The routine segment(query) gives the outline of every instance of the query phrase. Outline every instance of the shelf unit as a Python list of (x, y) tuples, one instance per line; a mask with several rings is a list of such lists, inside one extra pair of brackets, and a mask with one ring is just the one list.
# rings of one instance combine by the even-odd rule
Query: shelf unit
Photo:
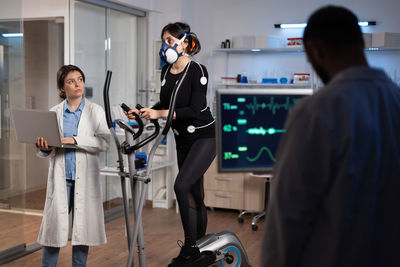
[[(175, 140), (172, 131), (168, 132), (166, 145), (159, 145), (158, 149), (157, 149), (153, 164), (156, 169), (153, 170), (152, 189), (152, 206), (160, 208), (172, 208), (174, 196), (173, 187), (174, 181), (178, 171), (177, 168), (176, 159)], [(153, 76), (155, 88), (154, 92), (150, 92), (149, 96), (152, 100), (149, 106), (159, 101), (161, 85), (161, 73), (159, 51), (162, 44), (162, 40), (155, 40), (153, 43)]]
[(173, 132), (169, 131), (166, 138), (166, 144), (164, 145), (161, 144), (156, 151), (153, 161), (152, 176), (151, 189), (152, 187), (152, 204), (153, 208), (163, 208), (168, 209), (172, 207), (174, 198), (173, 186), (175, 178), (177, 174), (176, 154), (175, 147), (175, 142)]
[[(226, 48), (222, 48), (220, 49), (215, 49), (214, 52), (236, 53), (246, 53), (244, 54), (253, 53), (303, 53), (305, 52), (303, 48), (252, 48), (244, 49)], [(400, 47), (382, 47), (376, 48), (372, 47), (370, 48), (366, 48), (363, 50), (368, 51), (400, 51)]]
[[(100, 175), (113, 176), (119, 177), (119, 169), (118, 167), (114, 167), (106, 166), (100, 169)], [(151, 168), (153, 172), (154, 171), (167, 167), (173, 166), (177, 162), (166, 162), (164, 163), (160, 163), (154, 164), (152, 168)], [(125, 172), (129, 172), (129, 170), (127, 166), (125, 166), (124, 169)], [(144, 171), (138, 171), (138, 173), (142, 172)]]
[[(215, 70), (215, 61), (220, 60), (226, 61), (218, 66), (223, 65), (225, 69), (222, 76), (232, 76), (231, 70), (232, 68), (231, 61), (234, 61), (237, 65), (240, 60), (246, 60), (247, 55), (252, 58), (257, 57), (257, 55), (263, 56), (276, 55), (302, 55), (301, 61), (307, 62), (306, 61), (304, 48), (265, 48), (261, 49), (257, 48), (247, 49), (225, 48), (218, 49), (214, 49), (211, 54), (211, 69), (210, 73), (217, 73)], [(214, 76), (210, 81), (209, 93), (207, 97), (209, 103), (212, 103), (212, 110), (215, 114), (215, 93), (217, 89), (236, 88), (261, 89), (275, 89), (288, 88), (299, 89), (297, 88), (306, 89), (312, 88), (310, 89), (316, 90), (320, 82), (317, 78), (311, 67), (310, 70), (310, 83), (300, 83), (292, 84), (288, 83), (284, 84), (278, 83), (250, 83), (226, 83), (219, 82), (217, 77)], [(217, 59), (217, 54), (224, 55), (222, 59)], [(282, 65), (290, 65), (286, 62), (283, 62)], [(220, 71), (217, 75), (221, 74)]]
[[(212, 68), (214, 68), (214, 58), (215, 54), (221, 53), (226, 55), (225, 60), (225, 76), (229, 76), (229, 55), (231, 54), (255, 56), (258, 55), (264, 55), (293, 54), (305, 54), (304, 48), (264, 48), (262, 49), (258, 48), (246, 49), (224, 48), (213, 50), (211, 56), (213, 60), (212, 64)], [(275, 83), (277, 84), (263, 83), (227, 83), (217, 82), (213, 81), (212, 88), (212, 95), (214, 95), (215, 90), (219, 88), (237, 87), (246, 88), (309, 88), (316, 89), (318, 82), (316, 76), (311, 67), (311, 72), (310, 83), (304, 84), (291, 84), (289, 83), (285, 84)], [(284, 65), (289, 63), (283, 63)], [(214, 69), (211, 71), (214, 72)]]
[[(212, 61), (212, 66), (211, 73), (215, 73), (214, 68), (214, 56), (219, 53), (226, 55), (225, 76), (228, 76), (229, 70), (229, 54), (238, 55), (248, 55), (252, 56), (259, 55), (276, 55), (281, 54), (285, 55), (296, 54), (305, 54), (304, 48), (265, 48), (261, 49), (259, 48), (245, 49), (223, 48), (213, 50), (211, 55)], [(316, 90), (322, 85), (318, 78), (315, 72), (311, 69), (310, 83), (306, 84), (286, 84), (250, 83), (228, 83), (216, 82), (215, 80), (211, 80), (211, 88), (209, 96), (209, 101), (213, 102), (213, 98), (217, 89), (224, 88), (252, 88), (256, 89), (261, 88), (313, 88), (311, 89)], [(400, 51), (400, 47), (388, 47), (390, 48), (383, 47), (377, 48), (371, 47), (373, 48), (365, 48), (366, 54), (374, 54), (380, 52), (388, 53)], [(283, 65), (289, 63), (282, 63)]]
[(236, 53), (241, 53), (245, 54), (252, 53), (303, 53), (305, 49), (301, 48), (262, 48), (264, 49), (258, 48), (245, 49), (231, 48), (222, 48), (220, 49), (215, 49), (214, 52)]
[[(159, 145), (153, 159), (152, 173), (151, 178), (152, 178), (151, 185), (149, 188), (148, 196), (152, 201), (152, 206), (154, 207), (167, 209), (172, 207), (174, 198), (173, 191), (173, 183), (177, 172), (174, 137), (172, 132), (170, 131), (167, 136), (167, 141), (165, 145)], [(100, 174), (112, 178), (119, 177), (119, 170), (116, 164), (116, 151), (112, 150), (106, 151), (106, 163), (115, 166), (106, 166), (100, 169)], [(109, 182), (113, 187), (113, 191), (110, 195), (106, 197), (106, 201), (117, 197), (121, 197), (120, 180), (113, 179)], [(121, 129), (116, 131), (121, 143), (125, 138), (125, 134)], [(145, 150), (148, 156), (148, 151), (154, 143), (152, 141), (140, 150), (144, 152)], [(129, 163), (126, 155), (124, 155), (125, 172), (129, 171), (127, 164)], [(154, 132), (145, 130), (142, 135), (144, 137)], [(127, 192), (130, 197), (130, 184), (127, 182)], [(160, 194), (160, 190), (164, 190), (164, 192)], [(138, 172), (142, 172), (144, 170), (138, 170)]]
[(241, 88), (268, 88), (272, 89), (281, 88), (287, 88), (306, 89), (310, 88), (310, 84), (282, 84), (276, 83), (278, 84), (258, 83), (217, 83), (215, 84), (217, 88), (226, 88), (230, 87)]
[[(305, 54), (304, 48), (264, 48), (262, 49), (258, 48), (246, 49), (224, 48), (213, 50), (211, 57), (214, 61), (214, 56), (217, 53), (221, 53), (226, 54), (225, 75), (227, 77), (229, 70), (229, 54), (246, 55), (274, 55), (281, 54), (285, 55), (290, 54)], [(214, 89), (220, 87), (230, 87), (234, 86), (238, 87), (261, 88), (310, 88), (317, 89), (320, 83), (312, 68), (311, 69), (310, 84), (268, 84), (258, 83), (254, 84), (248, 83), (237, 83), (227, 84), (219, 82), (213, 82), (212, 87)], [(394, 47), (388, 48), (382, 47), (380, 48), (365, 48), (365, 53), (386, 52), (396, 52), (400, 51), (400, 47)], [(213, 62), (211, 67), (214, 67), (214, 62)], [(283, 63), (284, 65), (289, 63)], [(214, 72), (214, 69), (211, 70)]]
[(385, 51), (390, 52), (396, 52), (400, 51), (400, 47), (390, 47), (384, 48), (386, 47), (382, 47), (380, 48), (365, 48), (365, 51), (368, 52), (381, 52)]

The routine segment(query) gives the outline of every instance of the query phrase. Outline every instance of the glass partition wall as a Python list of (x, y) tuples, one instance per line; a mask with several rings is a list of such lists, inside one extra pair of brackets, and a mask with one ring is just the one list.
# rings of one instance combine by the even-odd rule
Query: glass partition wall
[[(63, 35), (63, 22), (56, 23), (54, 19), (49, 18), (31, 21), (22, 19), (22, 1), (7, 0), (2, 2), (2, 8), (0, 12), (0, 226), (0, 264), (7, 260), (36, 250), (40, 247), (35, 243), (42, 216), (48, 163), (40, 160), (35, 156), (35, 145), (22, 144), (17, 142), (13, 123), (12, 108), (48, 109), (51, 96), (49, 90), (53, 85), (49, 78), (52, 64), (59, 65), (63, 54), (63, 46), (59, 47), (58, 36)], [(51, 37), (53, 42), (48, 42)]]
[[(137, 61), (138, 37), (139, 32), (145, 32), (139, 21), (140, 17), (134, 15), (126, 12), (119, 11), (106, 7), (94, 5), (80, 1), (75, 1), (73, 8), (74, 19), (71, 27), (74, 31), (71, 47), (73, 51), (72, 55), (74, 64), (82, 68), (86, 76), (86, 97), (91, 101), (104, 106), (103, 93), (103, 88), (107, 70), (112, 70), (112, 77), (110, 87), (110, 103), (111, 107), (116, 106), (124, 102), (129, 105), (134, 105), (137, 101), (137, 90), (141, 82), (138, 78), (139, 68)], [(112, 214), (115, 207), (120, 207), (115, 210), (120, 211), (122, 203), (121, 183), (119, 176), (101, 176), (102, 181), (103, 195), (105, 214)], [(108, 151), (103, 156), (103, 164), (109, 166), (116, 166), (116, 151), (114, 143), (112, 142)], [(144, 70), (146, 66), (139, 66)]]
[(33, 144), (23, 144), (17, 142), (13, 123), (12, 108), (42, 109), (47, 110), (58, 101), (55, 78), (57, 69), (63, 63), (64, 51), (64, 20), (59, 18), (48, 18), (22, 19), (21, 13), (22, 7), (21, 1), (10, 1), (2, 2), (5, 13), (0, 12), (0, 227), (0, 263), (36, 250), (40, 248), (36, 242), (44, 206), (47, 177), (48, 161), (39, 158), (35, 155), (36, 149)]
[(13, 15), (7, 18), (7, 14), (1, 14), (0, 25), (0, 226), (0, 237), (2, 241), (0, 243), (0, 256), (1, 256), (16, 250), (20, 250), (25, 243), (23, 224), (24, 220), (23, 214), (17, 212), (13, 212), (13, 207), (23, 208), (25, 201), (23, 197), (18, 197), (21, 193), (25, 191), (25, 174), (24, 161), (25, 161), (24, 148), (16, 142), (11, 119), (10, 108), (14, 106), (22, 106), (24, 102), (24, 94), (23, 90), (24, 80), (23, 26), (22, 21), (22, 8), (21, 1), (14, 1), (14, 3), (10, 3), (8, 12)]
[[(61, 101), (59, 97), (56, 82), (56, 72), (61, 65), (70, 63), (81, 67), (86, 76), (86, 98), (103, 106), (103, 87), (107, 69), (113, 71), (110, 92), (111, 107), (123, 102), (132, 105), (137, 102), (138, 88), (142, 88), (143, 80), (137, 77), (145, 77), (146, 66), (143, 62), (147, 51), (143, 49), (146, 38), (138, 38), (137, 35), (145, 35), (146, 20), (144, 11), (134, 14), (131, 9), (120, 6), (116, 10), (109, 6), (101, 6), (105, 1), (87, 1), (98, 5), (89, 4), (84, 1), (69, 1), (65, 8), (70, 17), (52, 17), (28, 19), (22, 18), (23, 0), (2, 0), (0, 12), (0, 227), (0, 264), (41, 248), (36, 242), (41, 222), (45, 199), (47, 178), (48, 161), (37, 158), (35, 145), (18, 143), (16, 139), (11, 112), (12, 108), (48, 109)], [(101, 176), (103, 183), (103, 193), (106, 213), (113, 208), (121, 205), (121, 196), (120, 179), (116, 177)], [(108, 152), (103, 155), (105, 165), (116, 165), (116, 152), (113, 142)], [(138, 56), (139, 43), (142, 43), (139, 60)]]

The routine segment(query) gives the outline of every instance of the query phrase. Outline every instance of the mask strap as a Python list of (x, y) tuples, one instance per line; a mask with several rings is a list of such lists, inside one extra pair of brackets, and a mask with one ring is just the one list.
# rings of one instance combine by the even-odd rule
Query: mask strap
[(183, 29), (180, 25), (179, 27), (179, 24), (174, 24), (186, 35), (188, 35)]
[(177, 47), (179, 44), (180, 46), (181, 42), (182, 44), (185, 39), (187, 35), (186, 36), (186, 32), (185, 34), (176, 44)]
[(175, 24), (184, 34), (184, 36), (178, 41), (177, 45), (180, 45), (185, 39), (185, 38), (189, 36), (189, 34), (185, 32), (182, 28), (182, 27), (177, 24)]

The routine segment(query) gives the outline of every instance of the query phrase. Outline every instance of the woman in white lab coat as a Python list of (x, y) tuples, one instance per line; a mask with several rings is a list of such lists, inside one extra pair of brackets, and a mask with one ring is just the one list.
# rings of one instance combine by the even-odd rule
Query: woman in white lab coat
[(99, 168), (99, 152), (106, 151), (109, 145), (110, 134), (106, 122), (104, 110), (98, 105), (84, 98), (84, 85), (85, 77), (83, 73), (77, 66), (67, 65), (60, 68), (57, 74), (57, 79), (60, 96), (66, 100), (50, 109), (56, 112), (63, 144), (72, 144), (77, 148), (61, 148), (49, 147), (45, 139), (38, 137), (36, 145), (38, 149), (37, 153), (39, 157), (49, 158), (50, 162), (48, 174), (47, 188), (43, 219), (37, 242), (43, 245), (42, 266), (56, 266), (60, 247), (66, 246), (68, 240), (69, 224), (69, 214), (72, 210), (72, 231), (73, 261), (72, 266), (86, 266), (88, 251), (88, 246), (100, 245), (106, 243), (104, 223), (104, 215), (102, 201)]

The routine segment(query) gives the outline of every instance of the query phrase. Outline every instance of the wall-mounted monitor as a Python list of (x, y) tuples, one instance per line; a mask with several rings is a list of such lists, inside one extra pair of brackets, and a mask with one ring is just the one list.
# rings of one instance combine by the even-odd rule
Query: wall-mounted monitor
[(219, 172), (244, 172), (267, 173), (272, 171), (275, 161), (276, 154), (279, 142), (281, 138), (285, 133), (284, 125), (289, 111), (296, 103), (301, 98), (312, 94), (312, 89), (235, 89), (221, 89), (217, 91), (217, 148), (218, 166)]

